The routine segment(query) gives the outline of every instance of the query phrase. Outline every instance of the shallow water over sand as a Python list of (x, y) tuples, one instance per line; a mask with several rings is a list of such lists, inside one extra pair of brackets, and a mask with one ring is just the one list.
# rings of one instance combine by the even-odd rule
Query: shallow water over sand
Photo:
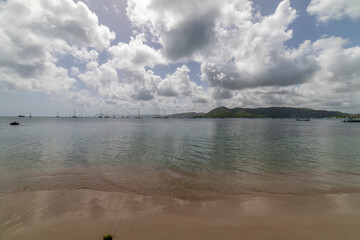
[(0, 197), (1, 203), (7, 202), (0, 205), (1, 217), (0, 236), (8, 240), (27, 240), (100, 239), (107, 234), (111, 234), (117, 239), (237, 239), (257, 240), (282, 239), (290, 240), (310, 239), (325, 239), (329, 240), (348, 239), (359, 239), (360, 231), (358, 227), (360, 223), (360, 194), (326, 194), (314, 196), (283, 196), (275, 195), (263, 197), (257, 196), (239, 196), (230, 200), (223, 200), (191, 201), (159, 196), (149, 196), (116, 192), (102, 192), (90, 190), (55, 190), (53, 191), (33, 191), (10, 194)]
[(0, 117), (0, 193), (20, 192), (24, 190), (87, 189), (161, 195), (184, 199), (204, 200), (211, 199), (222, 199), (240, 194), (290, 194), (355, 193), (360, 192), (360, 124), (345, 124), (337, 120), (315, 120), (308, 122), (297, 122), (291, 119), (228, 119), (224, 120), (206, 119), (183, 120), (175, 119), (133, 119), (43, 118), (21, 119), (21, 125), (13, 127), (8, 124), (12, 119)]

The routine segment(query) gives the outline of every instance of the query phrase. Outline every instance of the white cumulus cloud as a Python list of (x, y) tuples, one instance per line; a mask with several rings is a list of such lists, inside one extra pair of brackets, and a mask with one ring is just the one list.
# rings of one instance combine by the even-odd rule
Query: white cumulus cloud
[(326, 23), (332, 20), (338, 20), (343, 18), (348, 17), (355, 21), (360, 19), (360, 2), (357, 0), (311, 0), (311, 1), (307, 9), (307, 12), (317, 17), (318, 21)]
[(98, 52), (110, 46), (110, 42), (114, 39), (115, 33), (111, 32), (107, 26), (99, 25), (97, 16), (89, 10), (85, 4), (81, 2), (76, 3), (71, 0), (55, 0), (51, 1), (43, 0), (30, 0), (26, 1), (16, 0), (9, 0), (0, 4), (0, 80), (7, 89), (16, 89), (62, 94), (70, 90), (76, 83), (76, 79), (69, 76), (69, 72), (67, 68), (59, 64), (60, 60), (68, 55), (76, 63), (85, 62), (98, 58)]
[[(167, 107), (192, 109), (200, 106), (208, 109), (220, 105), (232, 107), (243, 106), (253, 107), (274, 105), (314, 107), (355, 108), (359, 105), (360, 83), (360, 46), (349, 46), (350, 41), (339, 37), (328, 36), (314, 41), (307, 40), (293, 48), (286, 44), (293, 38), (292, 23), (298, 19), (298, 12), (291, 5), (290, 0), (281, 1), (274, 12), (265, 17), (260, 14), (249, 0), (199, 1), (186, 0), (178, 1), (156, 0), (127, 0), (126, 12), (134, 30), (128, 41), (114, 42), (115, 34), (106, 26), (100, 24), (97, 16), (82, 1), (64, 0), (9, 0), (0, 4), (0, 84), (7, 89), (35, 91), (62, 94), (66, 99), (87, 105), (113, 105), (133, 107), (163, 108)], [(356, 0), (322, 1), (312, 0), (307, 11), (323, 23), (348, 16), (355, 21), (359, 18), (359, 5)], [(195, 65), (200, 67), (197, 81), (191, 79)], [(87, 1), (92, 3), (94, 9), (103, 5), (95, 1)], [(101, 11), (111, 12), (110, 2)], [(205, 87), (199, 85), (199, 81), (203, 81)], [(162, 69), (174, 69), (167, 72)]]

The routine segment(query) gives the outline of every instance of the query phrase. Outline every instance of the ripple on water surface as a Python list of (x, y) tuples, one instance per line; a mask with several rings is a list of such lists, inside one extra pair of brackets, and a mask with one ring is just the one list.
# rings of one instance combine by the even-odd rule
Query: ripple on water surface
[(226, 198), (243, 194), (308, 194), (340, 192), (359, 192), (360, 172), (360, 125), (344, 124), (336, 120), (315, 120), (305, 123), (292, 120), (252, 119), (229, 119), (225, 120), (209, 119), (180, 120), (176, 119), (143, 119), (139, 120), (125, 119), (72, 119), (40, 118), (24, 119), (19, 129), (7, 126), (9, 118), (0, 118), (0, 192), (4, 193), (28, 190), (65, 189), (91, 189), (107, 191), (132, 192), (151, 195), (155, 194), (169, 196), (177, 198), (201, 200)]

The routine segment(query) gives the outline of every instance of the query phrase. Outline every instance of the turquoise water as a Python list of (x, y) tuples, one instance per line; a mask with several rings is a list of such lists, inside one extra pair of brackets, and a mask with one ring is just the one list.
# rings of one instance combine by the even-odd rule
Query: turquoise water
[[(298, 122), (292, 119), (148, 119), (46, 118), (19, 119), (2, 117), (0, 121), (0, 194), (16, 192), (56, 189), (90, 189), (108, 191), (130, 192), (151, 195), (162, 195), (176, 198), (202, 200), (213, 199), (222, 199), (240, 195), (349, 193), (360, 192), (360, 124), (352, 123), (343, 123), (338, 120), (313, 120), (309, 122)], [(13, 120), (19, 121), (21, 126), (9, 126)]]

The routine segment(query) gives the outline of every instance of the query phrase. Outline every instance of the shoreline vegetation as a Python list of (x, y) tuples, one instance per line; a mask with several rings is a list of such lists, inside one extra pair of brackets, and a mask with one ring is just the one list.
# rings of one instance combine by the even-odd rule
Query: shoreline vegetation
[(230, 109), (225, 107), (219, 107), (214, 109), (207, 113), (195, 113), (193, 112), (189, 113), (175, 114), (168, 116), (170, 117), (179, 118), (183, 117), (184, 118), (298, 118), (296, 117), (305, 118), (346, 118), (352, 116), (351, 114), (337, 111), (317, 110), (306, 108), (277, 107), (259, 108), (234, 108)]
[[(278, 107), (254, 108), (241, 108), (237, 107), (233, 109), (222, 106), (223, 107), (218, 107), (206, 113), (200, 112), (186, 112), (166, 115), (152, 114), (145, 114), (140, 117), (137, 115), (131, 115), (123, 116), (113, 114), (112, 118), (153, 118), (157, 119), (180, 118), (250, 118), (271, 118), (275, 119), (294, 118), (311, 118), (315, 119), (334, 118), (338, 119), (349, 118), (360, 118), (360, 114), (351, 114), (338, 111), (316, 110), (309, 108)], [(102, 118), (102, 113), (94, 115), (90, 117), (89, 115), (83, 116), (82, 115), (76, 116), (74, 112), (73, 116), (69, 115), (68, 117), (77, 118)], [(60, 118), (60, 117), (57, 113), (56, 118)], [(65, 116), (61, 118), (67, 118)]]

